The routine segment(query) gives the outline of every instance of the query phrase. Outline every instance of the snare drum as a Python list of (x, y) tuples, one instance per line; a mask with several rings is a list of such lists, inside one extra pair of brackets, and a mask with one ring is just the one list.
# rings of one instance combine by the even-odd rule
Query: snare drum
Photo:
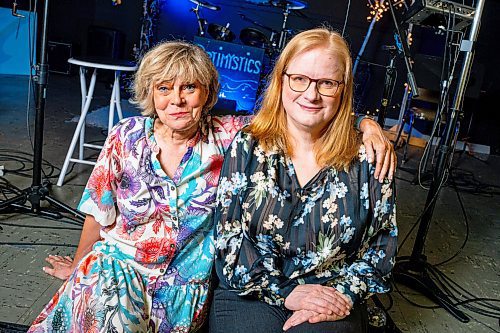
[(264, 49), (269, 47), (269, 41), (266, 35), (258, 29), (248, 27), (243, 29), (242, 29), (240, 33), (239, 38), (242, 43), (246, 45), (260, 48), (264, 48)]

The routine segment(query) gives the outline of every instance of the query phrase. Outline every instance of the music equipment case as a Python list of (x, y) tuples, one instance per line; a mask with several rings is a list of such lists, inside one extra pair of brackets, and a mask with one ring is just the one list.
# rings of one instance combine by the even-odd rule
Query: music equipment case
[(48, 53), (47, 55), (49, 67), (49, 72), (51, 72), (69, 75), (71, 72), (71, 64), (69, 64), (67, 60), (72, 57), (72, 44), (68, 43), (56, 42), (52, 41), (48, 41)]

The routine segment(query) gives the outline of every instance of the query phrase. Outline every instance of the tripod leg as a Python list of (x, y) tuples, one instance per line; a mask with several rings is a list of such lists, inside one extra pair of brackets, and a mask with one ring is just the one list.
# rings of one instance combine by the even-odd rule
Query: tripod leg
[(6, 209), (15, 204), (20, 204), (20, 205), (24, 204), (27, 200), (27, 196), (25, 192), (14, 197), (1, 202), (0, 203), (0, 211)]
[(48, 201), (49, 203), (70, 213), (74, 216), (79, 218), (83, 220), (85, 219), (85, 215), (67, 205), (53, 198), (48, 195), (44, 196), (44, 199)]
[(467, 323), (470, 319), (462, 311), (458, 310), (452, 302), (439, 288), (429, 276), (424, 267), (425, 267), (423, 263), (413, 263), (411, 260), (406, 262), (398, 262), (394, 268), (393, 273), (395, 280), (415, 290), (419, 291), (447, 311), (456, 318), (462, 322)]

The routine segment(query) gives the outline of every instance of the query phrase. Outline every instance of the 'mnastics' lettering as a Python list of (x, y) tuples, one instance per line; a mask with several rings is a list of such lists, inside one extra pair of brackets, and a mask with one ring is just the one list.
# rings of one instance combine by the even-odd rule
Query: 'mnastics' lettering
[(224, 53), (212, 51), (207, 51), (214, 64), (218, 68), (229, 69), (231, 70), (249, 73), (258, 74), (261, 72), (261, 68), (262, 64), (260, 60), (256, 60), (243, 56), (238, 55), (231, 53)]

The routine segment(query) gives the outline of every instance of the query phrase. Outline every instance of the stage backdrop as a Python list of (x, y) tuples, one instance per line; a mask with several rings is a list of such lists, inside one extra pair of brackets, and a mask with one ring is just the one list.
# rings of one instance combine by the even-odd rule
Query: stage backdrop
[[(0, 74), (30, 75), (30, 55), (29, 38), (33, 38), (32, 51), (32, 58), (34, 63), (36, 63), (36, 56), (35, 52), (36, 46), (36, 39), (32, 36), (36, 36), (36, 14), (32, 13), (31, 18), (28, 11), (19, 11), (17, 12), (25, 17), (13, 17), (10, 9), (4, 8), (0, 8)], [(30, 26), (32, 30), (31, 35), (27, 34)]]

